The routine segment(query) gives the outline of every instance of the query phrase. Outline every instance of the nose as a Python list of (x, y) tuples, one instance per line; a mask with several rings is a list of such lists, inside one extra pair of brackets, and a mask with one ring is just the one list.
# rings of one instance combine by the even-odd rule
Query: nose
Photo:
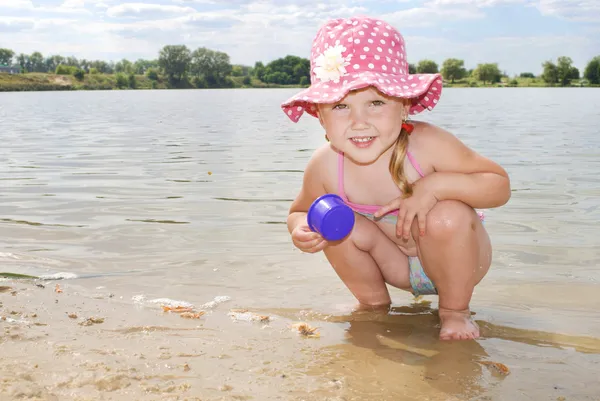
[(353, 108), (350, 114), (352, 126), (352, 130), (364, 130), (369, 128), (366, 111), (359, 108)]

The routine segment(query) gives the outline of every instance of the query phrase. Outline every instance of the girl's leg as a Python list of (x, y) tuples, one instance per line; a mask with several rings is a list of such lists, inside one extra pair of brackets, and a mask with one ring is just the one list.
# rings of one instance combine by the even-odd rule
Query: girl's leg
[(343, 240), (329, 245), (324, 251), (328, 260), (340, 278), (357, 299), (362, 306), (375, 307), (389, 307), (391, 300), (386, 283), (399, 288), (406, 289), (410, 288), (408, 265), (408, 258), (381, 230), (377, 225), (363, 216), (356, 214), (356, 223), (350, 235)]
[(480, 282), (490, 268), (492, 253), (490, 239), (477, 214), (471, 207), (459, 201), (448, 200), (440, 202), (428, 213), (426, 235), (420, 238), (416, 220), (412, 227), (412, 233), (417, 242), (418, 254), (425, 272), (435, 285), (439, 295), (439, 313), (441, 321), (440, 339), (471, 339), (479, 337), (479, 330), (476, 324), (471, 318), (469, 305), (475, 285)]

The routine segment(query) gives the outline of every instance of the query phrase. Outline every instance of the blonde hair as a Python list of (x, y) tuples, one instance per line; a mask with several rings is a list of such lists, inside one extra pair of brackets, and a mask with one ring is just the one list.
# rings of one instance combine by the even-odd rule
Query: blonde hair
[(404, 170), (404, 161), (407, 154), (407, 151), (409, 139), (409, 134), (403, 127), (394, 145), (394, 146), (389, 165), (389, 170), (395, 183), (400, 189), (402, 193), (402, 197), (406, 198), (411, 196), (413, 192), (413, 187), (411, 183), (409, 183)]

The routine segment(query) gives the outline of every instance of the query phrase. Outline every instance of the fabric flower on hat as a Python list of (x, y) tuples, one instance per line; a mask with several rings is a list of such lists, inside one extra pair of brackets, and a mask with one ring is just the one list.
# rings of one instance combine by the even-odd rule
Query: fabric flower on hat
[(332, 81), (335, 83), (339, 83), (340, 78), (347, 75), (346, 66), (348, 66), (352, 55), (344, 57), (343, 52), (347, 49), (343, 46), (337, 45), (327, 49), (319, 56), (315, 60), (316, 67), (313, 69), (316, 78), (324, 82)]

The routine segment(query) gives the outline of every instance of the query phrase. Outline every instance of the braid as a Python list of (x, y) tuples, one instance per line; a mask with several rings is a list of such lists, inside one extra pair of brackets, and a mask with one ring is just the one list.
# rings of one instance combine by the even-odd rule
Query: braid
[(407, 153), (409, 133), (403, 128), (402, 128), (394, 147), (389, 166), (389, 170), (394, 181), (400, 189), (404, 198), (410, 197), (412, 194), (412, 184), (409, 183), (404, 172), (404, 160)]

